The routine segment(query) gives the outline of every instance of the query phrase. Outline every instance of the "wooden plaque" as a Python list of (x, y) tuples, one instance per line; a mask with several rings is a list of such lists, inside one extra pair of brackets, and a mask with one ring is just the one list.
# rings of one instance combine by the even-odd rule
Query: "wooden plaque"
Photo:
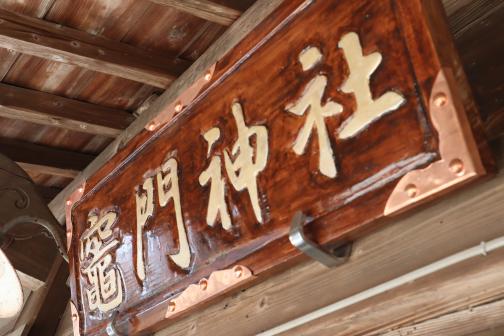
[(319, 245), (348, 242), (385, 222), (386, 218), (402, 212), (486, 174), (488, 158), (480, 130), (480, 122), (446, 27), (444, 14), (438, 1), (404, 0), (287, 0), (266, 20), (138, 135), (69, 199), (67, 209), (72, 297), (76, 328), (83, 335), (102, 335), (116, 331), (127, 335), (158, 330), (178, 317), (229, 291), (282, 269), (303, 254), (289, 242), (290, 223), (297, 212), (305, 213), (304, 233)]

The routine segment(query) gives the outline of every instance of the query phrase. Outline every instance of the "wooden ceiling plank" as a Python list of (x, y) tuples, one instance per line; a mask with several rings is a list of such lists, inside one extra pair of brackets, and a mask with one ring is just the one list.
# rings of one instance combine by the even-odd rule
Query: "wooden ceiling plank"
[[(358, 335), (369, 336), (384, 335), (388, 330), (420, 321), (424, 321), (438, 317), (454, 311), (465, 309), (501, 299), (504, 291), (504, 273), (502, 269), (504, 265), (504, 253), (501, 249), (484, 256), (479, 256), (474, 258), (374, 297), (368, 300), (338, 311), (279, 335), (325, 336), (325, 335), (352, 336)], [(442, 330), (442, 325), (423, 326), (431, 329), (422, 335), (440, 335), (449, 336), (448, 332)], [(463, 324), (452, 320), (451, 330), (454, 334), (457, 330), (453, 330), (454, 325), (459, 328), (458, 335), (468, 335), (471, 329), (465, 328), (467, 333), (462, 334)], [(417, 336), (423, 333), (402, 330), (394, 336), (400, 335)], [(479, 321), (473, 321), (473, 327), (477, 327)]]
[(87, 166), (95, 157), (91, 155), (75, 152), (16, 140), (4, 138), (0, 138), (0, 152), (19, 164), (28, 171), (64, 177), (75, 178), (77, 174)]
[(504, 305), (504, 300), (501, 300), (489, 303), (459, 311), (456, 311), (442, 316), (409, 326), (405, 326), (389, 332), (381, 336), (400, 336), (404, 335), (413, 336), (428, 336), (436, 334), (446, 336), (468, 336), (470, 332), (473, 336), (480, 332), (490, 330), (500, 326), (499, 330), (494, 335), (503, 335), (504, 333)]
[(170, 55), (162, 56), (116, 41), (111, 40), (98, 36), (38, 19), (13, 13), (5, 10), (0, 10), (0, 46), (18, 52), (55, 61), (74, 65), (95, 71), (128, 79), (164, 89), (189, 66), (188, 62)]
[(235, 9), (207, 0), (150, 0), (151, 2), (162, 5), (171, 7), (181, 11), (186, 12), (195, 16), (221, 25), (228, 26), (232, 24), (242, 13)]
[(125, 111), (110, 108), (66, 98), (38, 91), (26, 89), (0, 83), (0, 117), (30, 122), (43, 125), (53, 126), (69, 130), (82, 132), (110, 137), (114, 137), (120, 134), (123, 130), (129, 126), (134, 119), (133, 115)]

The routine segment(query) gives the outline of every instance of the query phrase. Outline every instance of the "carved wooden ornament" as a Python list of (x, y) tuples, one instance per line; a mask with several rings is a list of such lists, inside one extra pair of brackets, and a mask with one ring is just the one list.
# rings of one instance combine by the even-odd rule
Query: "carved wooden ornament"
[[(82, 335), (104, 335), (108, 329), (128, 335), (156, 330), (232, 290), (258, 281), (302, 254), (290, 244), (288, 236), (291, 219), (300, 210), (310, 218), (304, 229), (311, 240), (321, 245), (352, 240), (386, 222), (387, 218), (483, 176), (491, 166), (477, 113), (446, 28), (440, 2), (415, 0), (294, 0), (285, 2), (164, 112), (102, 167), (70, 201), (67, 213), (69, 226), (71, 287), (78, 329)], [(243, 273), (241, 277), (232, 278), (237, 266)]]

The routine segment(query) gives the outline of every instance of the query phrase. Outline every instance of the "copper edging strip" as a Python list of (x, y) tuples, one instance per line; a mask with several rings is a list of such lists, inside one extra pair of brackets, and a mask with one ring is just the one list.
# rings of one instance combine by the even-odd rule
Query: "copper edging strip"
[(221, 295), (255, 278), (251, 271), (246, 266), (237, 265), (230, 269), (213, 272), (208, 279), (204, 278), (199, 281), (198, 284), (193, 284), (189, 286), (177, 297), (169, 302), (165, 318), (172, 318), (181, 314), (199, 304), (205, 303), (216, 297)]

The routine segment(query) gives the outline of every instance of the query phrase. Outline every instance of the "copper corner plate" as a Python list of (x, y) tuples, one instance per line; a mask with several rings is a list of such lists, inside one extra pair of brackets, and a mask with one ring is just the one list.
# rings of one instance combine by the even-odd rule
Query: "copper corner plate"
[(208, 302), (214, 298), (222, 295), (256, 278), (246, 266), (237, 265), (230, 269), (213, 272), (208, 279), (204, 278), (200, 280), (198, 284), (193, 284), (189, 286), (177, 297), (169, 302), (165, 318), (172, 318), (179, 315), (193, 307)]
[(410, 172), (402, 177), (391, 194), (384, 209), (384, 215), (389, 216), (403, 212), (420, 203), (429, 201), (433, 196), (442, 194), (471, 181), (477, 177), (485, 174), (485, 170), (469, 123), (463, 103), (455, 90), (455, 78), (449, 69), (444, 69), (439, 72), (434, 83), (429, 103), (429, 112), (431, 120), (438, 134), (440, 159), (434, 162), (425, 168)]

